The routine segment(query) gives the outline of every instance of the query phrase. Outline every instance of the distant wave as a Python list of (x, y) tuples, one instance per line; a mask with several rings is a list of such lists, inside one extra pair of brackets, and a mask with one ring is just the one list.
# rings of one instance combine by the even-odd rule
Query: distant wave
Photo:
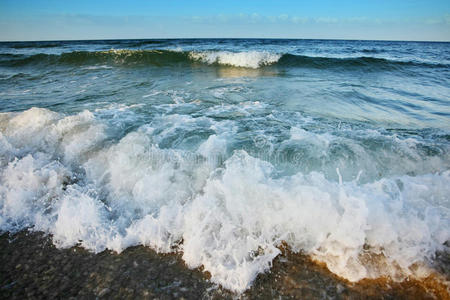
[(0, 66), (15, 67), (29, 65), (84, 65), (107, 64), (122, 66), (143, 66), (147, 65), (162, 66), (181, 64), (189, 65), (194, 64), (221, 65), (226, 66), (248, 68), (260, 68), (270, 66), (316, 68), (322, 69), (333, 68), (345, 68), (364, 67), (377, 70), (387, 70), (411, 66), (432, 67), (448, 67), (448, 65), (428, 62), (400, 61), (367, 56), (346, 58), (322, 57), (317, 57), (288, 54), (281, 54), (262, 51), (235, 52), (223, 51), (183, 51), (161, 50), (109, 50), (92, 52), (82, 51), (77, 51), (59, 54), (37, 54), (33, 55), (11, 54), (0, 54)]
[(59, 47), (63, 45), (63, 43), (61, 42), (44, 42), (46, 43), (40, 42), (16, 42), (18, 43), (14, 43), (8, 44), (9, 49), (10, 48), (17, 49), (37, 48), (48, 48)]
[(284, 54), (277, 63), (282, 66), (299, 67), (304, 67), (324, 69), (328, 68), (339, 67), (343, 68), (362, 67), (373, 68), (378, 70), (380, 69), (384, 69), (388, 70), (411, 66), (430, 67), (446, 67), (446, 65), (433, 63), (424, 62), (404, 61), (392, 60), (367, 56), (338, 58), (332, 57), (315, 57), (298, 55)]
[(366, 53), (383, 53), (387, 51), (384, 49), (364, 49), (362, 50), (361, 51), (361, 52)]

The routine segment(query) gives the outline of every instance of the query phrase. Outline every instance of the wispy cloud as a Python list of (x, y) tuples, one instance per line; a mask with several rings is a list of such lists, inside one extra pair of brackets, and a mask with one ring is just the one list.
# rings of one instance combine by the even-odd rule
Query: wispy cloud
[(395, 23), (402, 24), (409, 24), (413, 23), (420, 24), (450, 24), (450, 15), (448, 14), (440, 17), (430, 18), (372, 18), (365, 16), (360, 16), (340, 18), (325, 16), (312, 18), (310, 17), (286, 14), (274, 15), (263, 15), (256, 13), (249, 14), (239, 13), (241, 14), (227, 15), (222, 14), (209, 16), (199, 16), (185, 17), (186, 20), (190, 20), (197, 23), (212, 24), (219, 22), (224, 23), (243, 23), (258, 24), (256, 23), (265, 24), (269, 23), (304, 24), (322, 23), (325, 24), (350, 23), (361, 24), (380, 24), (384, 23), (389, 24)]

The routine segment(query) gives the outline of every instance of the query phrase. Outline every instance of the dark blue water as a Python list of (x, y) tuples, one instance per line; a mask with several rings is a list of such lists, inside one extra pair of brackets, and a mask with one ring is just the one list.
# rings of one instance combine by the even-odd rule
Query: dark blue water
[[(0, 43), (0, 227), (12, 231), (30, 227), (52, 233), (56, 245), (64, 247), (78, 243), (95, 252), (107, 248), (120, 251), (132, 245), (143, 244), (162, 252), (181, 251), (188, 267), (203, 266), (212, 276), (212, 280), (232, 290), (245, 291), (258, 273), (269, 269), (271, 260), (279, 254), (279, 246), (283, 241), (294, 251), (302, 251), (325, 263), (331, 271), (352, 281), (382, 276), (423, 276), (423, 269), (410, 269), (416, 263), (427, 269), (437, 251), (446, 251), (450, 234), (450, 43), (370, 41), (224, 39), (65, 41)], [(382, 255), (382, 259), (369, 264), (359, 258), (367, 251)]]

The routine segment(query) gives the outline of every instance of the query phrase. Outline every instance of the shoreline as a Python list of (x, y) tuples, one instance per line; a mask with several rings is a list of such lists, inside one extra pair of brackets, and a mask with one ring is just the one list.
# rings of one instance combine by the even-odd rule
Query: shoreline
[[(120, 254), (106, 251), (96, 254), (79, 247), (73, 247), (66, 249), (58, 249), (52, 244), (51, 237), (41, 232), (30, 232), (25, 230), (14, 234), (6, 233), (0, 234), (0, 256), (3, 262), (0, 268), (2, 276), (0, 283), (0, 299), (45, 298), (84, 298), (173, 299), (217, 299), (221, 298), (262, 299), (278, 298), (331, 299), (445, 299), (450, 297), (448, 287), (432, 276), (420, 281), (414, 279), (396, 282), (383, 278), (377, 279), (365, 279), (355, 284), (340, 278), (332, 273), (322, 264), (314, 262), (306, 255), (298, 254), (282, 249), (283, 254), (276, 258), (270, 271), (259, 275), (248, 290), (239, 296), (208, 281), (208, 274), (198, 269), (191, 270), (186, 267), (179, 254), (159, 254), (148, 247), (136, 246), (128, 248)], [(448, 257), (444, 257), (445, 263), (449, 263)]]

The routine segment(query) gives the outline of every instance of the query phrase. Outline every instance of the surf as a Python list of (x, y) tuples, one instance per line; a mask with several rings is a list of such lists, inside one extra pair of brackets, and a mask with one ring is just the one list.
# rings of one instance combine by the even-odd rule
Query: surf
[[(25, 229), (48, 232), (58, 247), (65, 248), (78, 245), (97, 253), (107, 249), (119, 252), (133, 245), (146, 245), (161, 253), (178, 252), (190, 268), (202, 267), (211, 274), (212, 281), (236, 292), (247, 290), (258, 274), (270, 270), (273, 259), (281, 254), (280, 247), (287, 245), (291, 251), (304, 253), (326, 265), (330, 271), (350, 281), (388, 276), (400, 281), (410, 276), (424, 278), (432, 272), (430, 264), (438, 251), (446, 251), (446, 244), (450, 239), (450, 208), (448, 202), (450, 170), (412, 175), (394, 175), (359, 183), (360, 173), (353, 181), (343, 177), (339, 169), (335, 169), (338, 180), (331, 179), (326, 173), (318, 171), (280, 174), (275, 165), (238, 148), (228, 154), (223, 150), (229, 142), (226, 133), (220, 130), (220, 122), (215, 125), (217, 131), (201, 143), (196, 150), (161, 148), (157, 141), (170, 132), (146, 125), (128, 133), (115, 142), (108, 141), (108, 125), (87, 111), (72, 115), (61, 114), (44, 109), (33, 108), (20, 113), (4, 113), (0, 115), (1, 166), (0, 171), (0, 229), (12, 232)], [(320, 139), (316, 147), (326, 147), (328, 138), (294, 128), (291, 133), (292, 141), (306, 141), (311, 134)], [(181, 116), (162, 118), (161, 126)], [(195, 124), (195, 119), (184, 117), (188, 123)], [(218, 122), (203, 118), (197, 122)], [(368, 261), (362, 258), (368, 255), (374, 257)], [(213, 159), (222, 154), (222, 160)]]

